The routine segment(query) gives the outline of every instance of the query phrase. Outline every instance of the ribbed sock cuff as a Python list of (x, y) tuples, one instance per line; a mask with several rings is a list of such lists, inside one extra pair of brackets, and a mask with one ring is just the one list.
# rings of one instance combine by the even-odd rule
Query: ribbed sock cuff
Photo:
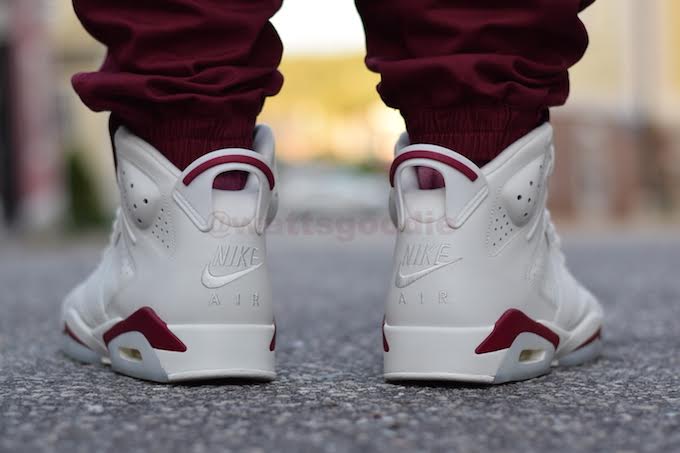
[(549, 115), (547, 109), (523, 110), (504, 105), (476, 106), (461, 106), (453, 109), (439, 110), (402, 110), (411, 143), (423, 143), (440, 145), (459, 153), (481, 166), (492, 160), (508, 146), (547, 120)]
[(220, 149), (236, 147), (251, 149), (253, 144), (253, 133), (255, 126), (255, 118), (246, 118), (230, 119), (193, 117), (185, 118), (173, 118), (155, 117), (144, 123), (127, 121), (123, 119), (112, 117), (111, 122), (114, 130), (118, 125), (124, 125), (136, 135), (148, 142), (178, 168), (182, 170), (198, 158), (212, 151)]

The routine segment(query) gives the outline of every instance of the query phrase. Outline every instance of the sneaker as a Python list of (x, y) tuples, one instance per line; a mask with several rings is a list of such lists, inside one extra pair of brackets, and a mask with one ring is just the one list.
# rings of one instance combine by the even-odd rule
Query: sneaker
[[(599, 303), (568, 271), (546, 204), (548, 176), (552, 173), (554, 156), (551, 125), (544, 124), (516, 142), (481, 169), (463, 156), (443, 147), (424, 144), (409, 145), (406, 134), (398, 141), (390, 175), (392, 188), (390, 203), (392, 218), (398, 229), (392, 278), (383, 327), (384, 371), (386, 380), (448, 380), (482, 383), (499, 383), (528, 379), (548, 373), (554, 365), (576, 365), (596, 357), (601, 349), (600, 333), (603, 314)], [(419, 166), (439, 172), (446, 187), (432, 190), (420, 190), (417, 175)]]
[[(82, 362), (110, 364), (113, 370), (129, 376), (159, 382), (169, 382), (221, 378), (241, 378), (270, 380), (274, 378), (275, 323), (266, 261), (265, 230), (276, 213), (274, 141), (270, 129), (258, 125), (254, 139), (254, 150), (228, 149), (214, 151), (196, 160), (183, 171), (179, 170), (150, 145), (121, 127), (115, 134), (117, 179), (121, 200), (110, 241), (95, 271), (65, 298), (62, 309), (63, 351), (69, 356)], [(242, 190), (219, 190), (220, 175), (232, 171), (247, 176)]]

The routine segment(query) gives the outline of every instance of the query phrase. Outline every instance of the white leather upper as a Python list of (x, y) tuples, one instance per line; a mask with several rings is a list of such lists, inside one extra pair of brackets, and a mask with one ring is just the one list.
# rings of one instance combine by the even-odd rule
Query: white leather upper
[[(393, 219), (399, 231), (395, 249), (393, 276), (387, 301), (386, 318), (389, 325), (465, 327), (491, 326), (509, 307), (519, 309), (534, 319), (554, 323), (566, 330), (570, 329), (590, 310), (600, 310), (593, 296), (578, 284), (566, 268), (545, 204), (547, 196), (547, 181), (553, 165), (552, 127), (545, 123), (512, 145), (482, 169), (453, 151), (422, 144), (409, 145), (406, 136), (397, 143), (396, 156), (413, 149), (425, 149), (445, 154), (463, 163), (481, 177), (472, 182), (456, 168), (428, 159), (414, 159), (403, 162), (397, 170), (390, 200)], [(431, 167), (442, 174), (446, 188), (430, 190), (418, 189), (415, 166)]]
[[(260, 169), (252, 165), (231, 163), (215, 166), (201, 173), (187, 186), (182, 178), (199, 164), (213, 158), (228, 155), (246, 155), (262, 161), (276, 175), (273, 138), (269, 129), (259, 125), (256, 131), (254, 151), (236, 149), (218, 150), (204, 156), (182, 173), (152, 147), (122, 127), (116, 132), (117, 178), (121, 194), (121, 203), (110, 244), (96, 270), (67, 296), (64, 305), (64, 318), (73, 309), (85, 326), (75, 333), (86, 341), (89, 337), (88, 328), (94, 331), (112, 321), (127, 317), (142, 306), (150, 306), (167, 324), (272, 324), (273, 317), (266, 259), (264, 229), (276, 212), (276, 187), (272, 190)], [(213, 190), (213, 180), (222, 172), (241, 169), (250, 173), (244, 189), (239, 191)], [(79, 323), (69, 323), (74, 330), (79, 330)]]

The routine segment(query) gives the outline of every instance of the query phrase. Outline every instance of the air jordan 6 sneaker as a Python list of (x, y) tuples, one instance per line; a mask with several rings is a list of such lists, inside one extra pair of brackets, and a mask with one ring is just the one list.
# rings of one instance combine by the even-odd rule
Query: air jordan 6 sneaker
[[(108, 364), (119, 373), (156, 382), (169, 382), (221, 378), (244, 378), (268, 380), (275, 378), (274, 354), (276, 330), (266, 260), (265, 229), (273, 219), (277, 208), (276, 174), (273, 136), (266, 126), (257, 126), (253, 149), (223, 149), (202, 156), (181, 172), (153, 147), (121, 127), (115, 134), (116, 170), (121, 201), (109, 243), (95, 271), (65, 298), (62, 310), (62, 349), (69, 356), (83, 362)], [(242, 190), (220, 190), (217, 182), (222, 174), (235, 171), (245, 172), (247, 179)]]
[[(576, 365), (596, 357), (601, 349), (602, 309), (593, 295), (576, 281), (565, 265), (558, 238), (546, 208), (547, 186), (554, 160), (551, 125), (544, 124), (513, 144), (482, 168), (452, 150), (428, 144), (410, 144), (407, 135), (402, 135), (395, 148), (395, 157), (390, 170), (391, 194), (389, 211), (398, 230), (392, 275), (383, 326), (384, 374), (386, 380), (446, 380), (493, 384), (527, 379), (548, 373), (554, 365)], [(441, 174), (445, 186), (432, 190), (421, 190), (418, 179), (419, 168), (429, 168)]]

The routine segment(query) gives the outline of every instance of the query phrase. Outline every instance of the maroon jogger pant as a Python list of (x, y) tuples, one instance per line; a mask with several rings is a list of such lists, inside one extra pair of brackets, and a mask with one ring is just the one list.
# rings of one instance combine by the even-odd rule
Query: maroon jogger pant
[[(355, 0), (366, 30), (367, 66), (382, 76), (378, 90), (386, 105), (400, 110), (413, 141), (439, 144), (453, 149), (480, 163), (494, 158), (502, 149), (546, 119), (548, 107), (565, 103), (569, 88), (568, 68), (580, 59), (587, 46), (587, 34), (576, 14), (594, 0)], [(111, 111), (115, 123), (125, 125), (165, 154), (180, 169), (207, 151), (232, 146), (250, 147), (254, 125), (266, 97), (277, 94), (284, 80), (277, 69), (282, 53), (282, 43), (269, 20), (279, 8), (282, 0), (73, 0), (75, 10), (86, 29), (109, 50), (99, 71), (74, 75), (73, 85), (85, 104), (95, 111)]]

